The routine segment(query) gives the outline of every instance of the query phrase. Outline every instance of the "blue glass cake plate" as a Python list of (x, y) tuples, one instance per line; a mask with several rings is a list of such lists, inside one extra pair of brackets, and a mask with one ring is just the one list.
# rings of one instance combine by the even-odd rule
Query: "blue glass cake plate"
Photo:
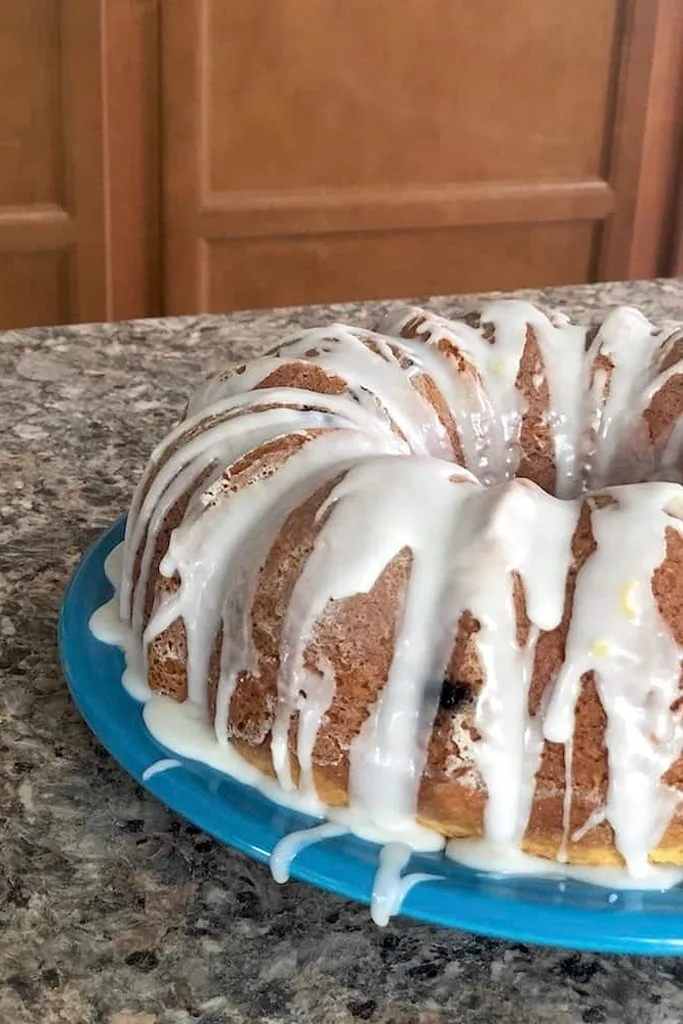
[[(171, 809), (222, 842), (262, 862), (267, 862), (276, 843), (288, 833), (316, 823), (302, 814), (277, 805), (253, 789), (201, 763), (180, 758), (182, 765), (143, 780), (145, 769), (170, 754), (151, 737), (143, 723), (142, 706), (129, 696), (120, 681), (124, 665), (121, 651), (97, 640), (88, 627), (91, 614), (111, 597), (113, 591), (103, 568), (108, 553), (123, 539), (124, 521), (119, 520), (99, 537), (80, 562), (66, 591), (59, 622), (59, 646), (64, 673), (75, 703), (93, 733), (116, 760), (141, 784)], [(568, 879), (494, 874), (462, 866), (437, 854), (413, 854), (409, 870), (441, 875), (440, 880), (423, 882), (410, 890), (400, 913), (429, 923), (517, 941), (595, 951), (651, 954), (683, 954), (683, 885), (664, 891), (614, 891)], [(348, 834), (313, 844), (300, 852), (292, 863), (292, 877), (362, 903), (369, 903), (381, 848)]]

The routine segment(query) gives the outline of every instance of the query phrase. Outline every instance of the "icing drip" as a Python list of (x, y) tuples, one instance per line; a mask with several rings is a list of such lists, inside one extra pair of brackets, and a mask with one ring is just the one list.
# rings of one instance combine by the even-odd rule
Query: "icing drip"
[[(443, 876), (430, 873), (418, 873), (402, 874), (409, 863), (413, 850), (406, 843), (390, 842), (381, 848), (371, 896), (371, 915), (374, 923), (384, 928), (394, 916), (400, 913), (402, 905), (407, 895), (414, 886), (422, 882), (443, 880)], [(308, 829), (293, 831), (278, 842), (271, 853), (270, 866), (274, 881), (283, 883), (289, 880), (292, 862), (302, 850), (312, 844), (345, 834), (347, 830), (341, 825), (334, 822), (328, 822)]]
[(646, 872), (648, 851), (657, 845), (678, 800), (678, 794), (662, 785), (661, 777), (678, 758), (683, 748), (683, 727), (669, 711), (678, 696), (682, 655), (659, 613), (651, 583), (654, 571), (665, 559), (665, 529), (670, 528), (683, 533), (683, 525), (665, 512), (668, 504), (681, 496), (678, 485), (653, 483), (612, 489), (616, 503), (592, 510), (592, 525), (597, 547), (579, 574), (564, 660), (543, 722), (544, 736), (555, 742), (568, 743), (573, 735), (575, 706), (585, 674), (594, 673), (600, 699), (607, 714), (606, 743), (609, 761), (609, 783), (604, 816), (614, 830), (616, 845), (634, 876)]
[(217, 461), (225, 467), (266, 441), (285, 435), (294, 429), (309, 430), (331, 427), (346, 427), (359, 430), (401, 450), (400, 442), (392, 431), (390, 422), (362, 405), (336, 395), (325, 395), (294, 388), (283, 388), (229, 395), (207, 409), (200, 408), (189, 418), (181, 422), (153, 452), (145, 473), (135, 491), (126, 528), (124, 569), (121, 590), (122, 616), (129, 615), (132, 584), (133, 562), (150, 515), (180, 472), (191, 466), (198, 478), (201, 470)]
[(683, 418), (680, 418), (674, 425), (661, 457), (660, 466), (653, 475), (654, 478), (667, 481), (673, 481), (683, 485)]
[(564, 743), (564, 784), (561, 845), (556, 859), (563, 863), (567, 861), (567, 843), (570, 833), (573, 784), (573, 763), (574, 745), (572, 736)]
[(515, 394), (515, 385), (527, 339), (527, 329), (531, 327), (540, 352), (550, 394), (548, 425), (551, 431), (556, 463), (558, 497), (568, 497), (577, 492), (576, 454), (580, 429), (581, 399), (584, 385), (582, 346), (586, 330), (561, 319), (554, 325), (546, 315), (529, 304), (513, 300), (509, 302), (494, 302), (481, 311), (482, 322), (493, 323), (496, 331), (494, 350), (502, 349), (505, 372), (492, 378), (496, 383), (496, 402), (501, 403), (507, 393)]
[(458, 410), (458, 427), (465, 454), (465, 465), (486, 484), (495, 484), (514, 477), (519, 461), (519, 436), (525, 405), (516, 385), (530, 328), (539, 347), (551, 398), (548, 422), (552, 435), (556, 459), (559, 497), (572, 496), (579, 488), (576, 454), (581, 428), (582, 398), (585, 387), (583, 365), (585, 328), (571, 324), (567, 318), (557, 317), (553, 320), (528, 303), (516, 300), (488, 303), (480, 312), (481, 327), (476, 329), (463, 322), (448, 320), (421, 310), (412, 309), (397, 317), (389, 317), (382, 326), (387, 333), (399, 333), (418, 316), (421, 320), (415, 328), (419, 337), (431, 344), (447, 341), (472, 369), (475, 379), (457, 374), (451, 387), (443, 390), (451, 408)]
[(597, 374), (587, 396), (586, 421), (590, 428), (588, 435), (590, 449), (585, 461), (588, 488), (604, 487), (608, 482), (618, 482), (623, 475), (628, 479), (640, 479), (638, 472), (620, 464), (621, 460), (628, 457), (629, 452), (622, 452), (626, 440), (634, 435), (634, 409), (640, 417), (640, 397), (643, 391), (653, 352), (652, 324), (638, 311), (624, 306), (609, 313), (600, 327), (589, 351), (589, 363), (600, 357), (607, 360), (611, 368), (607, 373), (603, 370)]
[[(417, 788), (422, 772), (427, 741), (437, 709), (438, 693), (430, 684), (442, 677), (450, 651), (452, 625), (442, 612), (445, 594), (439, 569), (461, 538), (473, 529), (472, 517), (463, 513), (468, 498), (483, 495), (466, 473), (459, 476), (451, 464), (431, 460), (372, 459), (351, 469), (328, 498), (318, 517), (330, 513), (316, 540), (315, 547), (295, 587), (284, 629), (280, 697), (273, 733), (273, 760), (282, 782), (289, 786), (287, 747), (289, 721), (298, 693), (306, 692), (305, 704), (314, 702), (316, 723), (333, 695), (333, 682), (325, 674), (317, 680), (305, 666), (304, 655), (314, 625), (329, 602), (369, 591), (385, 567), (404, 549), (409, 549), (413, 558), (403, 603), (402, 620), (386, 687), (351, 749), (350, 776), (353, 803), (363, 808), (373, 820), (395, 827), (415, 814)], [(309, 777), (314, 731), (309, 729), (306, 744), (298, 743), (304, 778)], [(300, 739), (308, 720), (305, 713), (300, 715)], [(367, 525), (363, 533), (358, 531), (359, 521)], [(377, 491), (386, 515), (378, 508)]]
[(605, 809), (601, 806), (590, 814), (582, 826), (573, 833), (571, 837), (572, 842), (578, 842), (595, 827), (605, 821)]
[(152, 693), (147, 682), (143, 653), (139, 640), (126, 620), (120, 617), (120, 592), (124, 560), (124, 544), (119, 544), (108, 554), (104, 565), (105, 575), (114, 588), (114, 593), (111, 599), (93, 613), (88, 624), (95, 637), (105, 643), (116, 645), (123, 650), (125, 661), (122, 682), (127, 691), (137, 700), (142, 701), (148, 700)]
[[(664, 891), (683, 882), (683, 868), (671, 866), (649, 865), (646, 873), (636, 878), (630, 875), (622, 867), (608, 866), (574, 865), (555, 862), (528, 854), (513, 846), (502, 846), (485, 840), (469, 839), (453, 839), (448, 842), (446, 849), (446, 858), (466, 867), (499, 875), (534, 876), (550, 879), (559, 879), (558, 888), (561, 893), (566, 890), (565, 878), (607, 889)], [(606, 902), (613, 903), (619, 898), (613, 893), (607, 893)]]
[[(485, 823), (486, 835), (497, 843), (520, 841), (526, 828), (536, 767), (541, 750), (538, 734), (529, 726), (528, 695), (538, 632), (552, 630), (560, 623), (564, 607), (566, 578), (571, 558), (571, 540), (577, 520), (576, 506), (555, 500), (531, 485), (516, 482), (501, 491), (502, 496), (488, 524), (483, 527), (477, 542), (463, 557), (459, 576), (464, 590), (462, 606), (469, 609), (481, 625), (476, 641), (486, 680), (477, 704), (476, 724), (482, 738), (472, 749), (487, 788)], [(527, 615), (531, 626), (525, 646), (520, 648), (517, 641), (518, 610), (514, 599), (512, 573), (518, 573), (523, 583)]]
[(289, 880), (292, 863), (298, 854), (304, 849), (314, 843), (346, 834), (348, 830), (342, 825), (332, 822), (326, 823), (303, 830), (293, 831), (281, 839), (272, 850), (270, 857), (270, 864), (271, 872), (275, 881), (282, 884)]
[[(443, 849), (445, 841), (442, 835), (414, 822), (408, 823), (405, 828), (389, 832), (371, 823), (359, 812), (350, 807), (324, 807), (313, 794), (297, 790), (285, 792), (275, 779), (263, 773), (243, 758), (233, 746), (217, 742), (215, 727), (209, 719), (207, 708), (189, 702), (181, 703), (151, 691), (143, 677), (138, 678), (129, 661), (130, 654), (139, 643), (129, 625), (121, 620), (118, 612), (123, 545), (119, 545), (110, 554), (105, 563), (106, 576), (115, 588), (115, 596), (91, 616), (91, 628), (97, 623), (97, 636), (102, 642), (117, 645), (123, 649), (129, 667), (122, 677), (123, 684), (132, 697), (144, 702), (143, 719), (148, 730), (161, 746), (183, 758), (205, 763), (223, 774), (252, 787), (273, 802), (310, 816), (322, 816), (323, 812), (343, 829), (369, 842), (380, 844), (401, 841), (416, 851), (437, 852)], [(209, 783), (210, 790), (216, 793), (220, 781), (213, 778)]]
[[(283, 360), (301, 361), (323, 369), (345, 381), (354, 398), (372, 409), (378, 403), (406, 440), (414, 453), (449, 458), (453, 455), (446, 431), (433, 407), (413, 387), (400, 362), (401, 346), (389, 345), (389, 339), (377, 333), (333, 323), (329, 327), (304, 331), (293, 340), (283, 345), (276, 356), (253, 360), (239, 376), (209, 381), (193, 399), (189, 407), (192, 412), (213, 405), (219, 398), (258, 387), (272, 373), (282, 368)], [(417, 367), (421, 365), (420, 351), (413, 354)]]
[[(390, 523), (377, 523), (378, 530), (369, 530), (368, 548), (380, 550), (383, 538), (393, 546), (388, 553), (391, 557), (406, 547), (410, 549), (412, 558), (389, 675), (379, 699), (351, 747), (349, 784), (352, 802), (363, 809), (373, 820), (394, 827), (414, 816), (427, 747), (438, 705), (438, 692), (432, 682), (443, 677), (451, 648), (455, 608), (449, 607), (447, 583), (439, 570), (472, 532), (476, 511), (471, 500), (482, 497), (467, 479), (453, 480), (453, 466), (419, 463), (399, 479), (391, 462), (385, 462), (379, 483), (393, 512)], [(353, 516), (371, 513), (372, 490), (362, 478), (348, 482), (347, 494), (353, 496), (346, 526), (347, 544), (351, 538)]]
[(173, 758), (164, 758), (156, 761), (143, 771), (142, 776), (143, 781), (147, 781), (157, 775), (174, 768), (182, 767), (182, 763), (178, 760)]
[(407, 895), (414, 886), (422, 882), (442, 880), (443, 876), (427, 873), (412, 873), (402, 877), (402, 873), (409, 863), (412, 851), (409, 847), (402, 843), (388, 843), (380, 852), (378, 869), (375, 876), (371, 900), (371, 915), (375, 924), (384, 928), (393, 916), (399, 914), (403, 903)]

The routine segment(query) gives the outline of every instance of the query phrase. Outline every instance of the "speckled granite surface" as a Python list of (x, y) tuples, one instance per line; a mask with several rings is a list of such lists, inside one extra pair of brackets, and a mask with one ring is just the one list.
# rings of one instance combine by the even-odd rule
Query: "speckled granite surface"
[[(227, 1022), (304, 1022), (308, 1024), (443, 1024), (503, 1022), (534, 1024), (672, 1024), (683, 1019), (683, 961), (600, 956), (539, 949), (442, 931), (400, 919), (382, 931), (371, 925), (367, 911), (294, 882), (278, 888), (266, 869), (214, 843), (148, 797), (93, 740), (71, 704), (58, 665), (54, 627), (64, 586), (80, 553), (125, 507), (151, 446), (180, 413), (187, 391), (204, 373), (272, 346), (285, 326), (346, 317), (369, 322), (386, 303), (319, 308), (0, 334), (0, 888), (0, 1023), (5, 1024), (223, 1024)], [(637, 305), (655, 319), (683, 319), (683, 280), (548, 290), (524, 295), (589, 318), (599, 308), (624, 302)], [(471, 298), (433, 300), (440, 311), (472, 307)]]

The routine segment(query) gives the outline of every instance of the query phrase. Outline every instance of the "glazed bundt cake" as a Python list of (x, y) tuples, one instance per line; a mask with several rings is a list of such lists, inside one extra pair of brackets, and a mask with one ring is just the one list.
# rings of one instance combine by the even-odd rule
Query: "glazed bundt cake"
[(450, 321), (416, 308), (388, 318), (374, 331), (335, 324), (301, 332), (271, 355), (234, 367), (199, 387), (182, 421), (153, 453), (128, 515), (120, 606), (143, 650), (150, 689), (209, 710), (217, 737), (288, 789), (297, 787), (329, 806), (348, 805), (388, 830), (414, 818), (447, 837), (479, 837), (573, 864), (624, 864), (637, 876), (652, 861), (683, 863), (683, 729), (680, 693), (683, 611), (683, 331), (657, 330), (636, 309), (615, 309), (591, 328), (513, 300), (492, 302), (478, 313)]

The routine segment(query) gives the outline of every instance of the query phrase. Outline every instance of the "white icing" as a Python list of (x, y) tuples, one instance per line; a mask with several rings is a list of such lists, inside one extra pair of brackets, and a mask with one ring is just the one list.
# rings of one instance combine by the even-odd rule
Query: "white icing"
[(347, 830), (365, 841), (381, 845), (389, 843), (401, 843), (407, 845), (412, 851), (430, 853), (443, 851), (446, 839), (439, 833), (412, 820), (401, 823), (396, 827), (390, 828), (376, 824), (358, 807), (327, 807), (324, 812), (329, 819), (346, 826)]
[[(377, 878), (383, 907), (392, 909), (402, 868), (402, 842), (438, 849), (444, 838), (415, 824), (419, 790), (440, 694), (461, 616), (467, 610), (480, 624), (471, 640), (485, 676), (474, 719), (479, 739), (468, 739), (470, 784), (486, 784), (485, 834), (497, 850), (519, 847), (527, 827), (543, 745), (548, 740), (565, 744), (563, 836), (559, 857), (601, 820), (594, 815), (570, 837), (574, 716), (583, 676), (592, 671), (607, 718), (609, 786), (601, 809), (633, 877), (649, 878), (648, 856), (670, 821), (678, 797), (660, 779), (683, 751), (683, 728), (670, 709), (678, 694), (682, 654), (658, 610), (650, 580), (665, 556), (665, 529), (683, 530), (672, 509), (683, 509), (683, 486), (671, 483), (639, 484), (600, 492), (607, 505), (590, 493), (608, 482), (683, 473), (681, 419), (674, 423), (659, 452), (643, 442), (642, 413), (659, 389), (680, 371), (680, 363), (658, 372), (676, 338), (661, 339), (637, 310), (611, 311), (585, 351), (587, 334), (561, 314), (546, 315), (525, 302), (500, 300), (483, 307), (478, 328), (413, 309), (384, 322), (381, 334), (340, 325), (300, 332), (278, 352), (204, 384), (189, 403), (187, 418), (156, 448), (134, 497), (127, 525), (120, 598), (93, 616), (92, 630), (124, 647), (128, 665), (124, 684), (145, 703), (145, 722), (164, 747), (208, 763), (295, 807), (390, 844)], [(315, 789), (316, 743), (338, 692), (334, 666), (316, 646), (316, 628), (336, 602), (367, 593), (401, 552), (410, 554), (402, 591), (398, 596), (393, 659), (349, 753), (349, 809), (323, 808)], [(277, 779), (264, 778), (230, 747), (230, 706), (243, 673), (258, 677), (261, 663), (252, 638), (251, 612), (263, 566), (289, 515), (325, 486), (331, 491), (317, 512), (314, 545), (294, 585), (282, 629), (271, 750)], [(532, 718), (528, 705), (538, 639), (562, 621), (582, 494), (588, 502), (597, 547), (578, 573), (564, 663)], [(530, 385), (551, 395), (544, 423), (551, 435), (557, 498), (529, 482), (516, 480), (527, 401), (517, 386), (525, 348), (532, 333), (539, 350)], [(179, 619), (185, 628), (188, 700), (182, 707), (149, 694), (146, 682), (146, 649)], [(455, 415), (465, 468), (456, 467), (446, 426), (420, 389), (426, 382)], [(336, 395), (266, 383), (287, 367), (308, 372), (310, 382), (333, 376)], [(174, 583), (147, 608), (154, 553), (172, 514), (179, 520), (163, 553), (159, 573)], [(207, 714), (210, 656), (221, 633), (215, 722)], [(519, 647), (514, 577), (521, 583), (530, 628)], [(262, 457), (271, 441), (279, 451), (283, 437), (298, 442), (274, 460)], [(290, 765), (293, 716), (300, 781), (296, 790)], [(117, 606), (131, 632), (111, 624)]]
[[(572, 800), (573, 792), (573, 766), (574, 746), (573, 733), (564, 744), (564, 784), (561, 845), (556, 859), (563, 863), (567, 861), (567, 844), (570, 834)], [(540, 719), (543, 721), (545, 714)], [(542, 737), (542, 726), (540, 732)]]
[(142, 776), (143, 781), (147, 781), (157, 775), (174, 768), (182, 767), (182, 762), (174, 758), (164, 758), (156, 761), (149, 766), (143, 771)]
[(262, 773), (242, 757), (232, 745), (218, 743), (206, 710), (190, 702), (181, 704), (155, 693), (145, 704), (143, 711), (145, 724), (152, 735), (160, 744), (182, 757), (204, 763), (229, 776), (256, 789), (269, 799), (273, 800), (290, 809), (315, 816), (322, 816), (324, 809), (316, 799), (297, 792), (285, 794), (274, 779)]
[(256, 789), (271, 801), (284, 807), (310, 816), (327, 818), (360, 838), (372, 843), (402, 842), (414, 850), (424, 852), (439, 852), (445, 843), (443, 836), (414, 822), (409, 823), (402, 829), (390, 830), (374, 825), (358, 810), (347, 807), (324, 807), (315, 795), (298, 790), (284, 791), (277, 781), (245, 760), (231, 744), (219, 744), (206, 711), (188, 702), (181, 704), (155, 693), (145, 704), (143, 714), (145, 724), (151, 734), (162, 746), (184, 758), (206, 764), (220, 772)]
[(604, 816), (614, 829), (616, 845), (634, 875), (646, 872), (648, 851), (656, 846), (670, 819), (679, 796), (660, 782), (662, 776), (678, 759), (683, 748), (683, 727), (669, 710), (678, 696), (682, 654), (658, 612), (651, 582), (654, 571), (665, 559), (665, 529), (683, 530), (682, 524), (665, 512), (668, 503), (681, 495), (679, 485), (655, 483), (616, 488), (612, 492), (618, 504), (592, 510), (592, 526), (597, 548), (579, 574), (564, 660), (544, 718), (544, 736), (555, 742), (567, 743), (573, 735), (575, 707), (585, 673), (594, 672), (599, 696), (607, 715), (606, 742), (609, 760), (609, 783)]
[[(571, 842), (578, 842), (594, 828), (604, 822), (605, 818), (605, 811), (604, 807), (599, 807), (591, 813), (581, 827), (574, 831), (571, 836)], [(568, 829), (568, 822), (565, 822), (565, 833)]]
[[(187, 640), (188, 699), (199, 702), (204, 699), (210, 654), (221, 620), (228, 628), (237, 615), (241, 629), (226, 629), (230, 642), (241, 643), (239, 664), (234, 657), (225, 677), (230, 686), (240, 668), (253, 666), (244, 608), (250, 607), (259, 569), (286, 518), (313, 492), (354, 458), (369, 455), (373, 448), (373, 441), (360, 432), (333, 431), (308, 441), (274, 473), (263, 477), (237, 491), (217, 491), (210, 502), (198, 501), (191, 504), (182, 524), (173, 531), (159, 571), (168, 578), (178, 573), (183, 586), (159, 603), (145, 631), (144, 640), (146, 645), (181, 616), (185, 624)], [(207, 552), (205, 558), (197, 558), (199, 551)]]
[[(353, 395), (362, 401), (370, 396), (370, 407), (376, 399), (407, 440), (413, 452), (448, 458), (452, 456), (452, 449), (445, 429), (434, 409), (412, 386), (387, 338), (379, 334), (333, 323), (328, 327), (303, 331), (293, 340), (283, 346), (289, 360), (300, 360), (323, 369), (345, 381)], [(278, 355), (250, 361), (243, 374), (208, 382), (192, 399), (188, 411), (194, 412), (214, 405), (220, 397), (257, 388), (272, 373), (282, 367), (284, 361)], [(380, 351), (374, 352), (370, 345), (375, 346)]]
[[(388, 318), (382, 326), (389, 333), (399, 333), (418, 313), (425, 317), (417, 329), (418, 336), (434, 344), (446, 339), (476, 372), (482, 384), (473, 388), (470, 380), (455, 374), (455, 387), (443, 391), (451, 408), (458, 410), (458, 425), (467, 467), (489, 485), (513, 477), (519, 462), (519, 434), (525, 407), (522, 397), (515, 387), (527, 341), (527, 327), (531, 327), (543, 362), (543, 373), (533, 375), (533, 384), (537, 389), (546, 379), (550, 393), (550, 413), (548, 419), (554, 446), (557, 470), (557, 490), (560, 497), (569, 497), (579, 489), (576, 457), (581, 426), (582, 399), (585, 386), (583, 361), (585, 328), (571, 324), (566, 317), (551, 319), (530, 304), (519, 300), (491, 302), (480, 310), (481, 328), (475, 329), (462, 322), (454, 321), (413, 309), (401, 315)], [(483, 334), (487, 324), (496, 330), (491, 343)]]
[[(477, 544), (463, 557), (461, 581), (464, 591), (462, 606), (471, 610), (481, 627), (477, 637), (477, 647), (487, 680), (477, 703), (476, 724), (482, 736), (473, 753), (487, 787), (488, 797), (485, 812), (485, 833), (495, 842), (521, 841), (527, 824), (533, 790), (533, 781), (542, 749), (539, 735), (528, 718), (528, 696), (536, 644), (540, 632), (557, 628), (563, 615), (566, 577), (571, 560), (571, 539), (576, 525), (577, 507), (554, 499), (532, 486), (514, 483), (503, 489), (503, 496), (488, 526), (483, 528)], [(513, 594), (512, 572), (518, 572), (524, 586), (527, 613), (531, 626), (525, 649), (517, 646), (517, 619)]]
[[(148, 554), (141, 567), (141, 579), (145, 580), (157, 529), (190, 480), (198, 480), (206, 470), (216, 467), (211, 480), (204, 482), (203, 493), (214, 487), (226, 467), (264, 442), (295, 430), (319, 430), (326, 427), (344, 427), (359, 430), (368, 437), (375, 437), (379, 445), (396, 451), (407, 450), (391, 430), (388, 422), (370, 413), (362, 405), (334, 395), (321, 395), (298, 389), (272, 389), (228, 396), (207, 411), (202, 410), (179, 424), (155, 450), (135, 493), (126, 526), (125, 553), (121, 591), (122, 616), (126, 618), (131, 612), (132, 580), (135, 556), (146, 530), (149, 534), (146, 550)], [(132, 613), (135, 630), (140, 629), (141, 607)], [(177, 478), (183, 473), (182, 486)], [(144, 594), (145, 587), (137, 587)]]
[[(411, 474), (395, 473), (397, 460), (386, 460), (376, 481), (381, 490), (389, 499), (390, 523), (383, 523), (371, 515), (374, 489), (361, 471), (352, 481), (349, 474), (343, 483), (342, 497), (352, 495), (353, 501), (345, 516), (343, 547), (350, 553), (353, 543), (352, 521), (369, 522), (364, 547), (367, 557), (380, 555), (380, 569), (405, 547), (411, 550), (412, 562), (400, 612), (401, 619), (387, 682), (351, 748), (349, 785), (352, 803), (362, 808), (373, 820), (393, 827), (416, 816), (417, 795), (426, 757), (427, 746), (438, 707), (439, 689), (433, 683), (443, 678), (451, 651), (456, 609), (453, 604), (446, 617), (441, 610), (449, 604), (449, 588), (440, 569), (451, 560), (460, 543), (466, 543), (473, 532), (473, 523), (482, 494), (467, 478), (454, 482), (452, 466), (411, 460)], [(363, 563), (363, 552), (353, 557), (358, 567)], [(419, 503), (409, 500), (416, 491), (422, 496)]]
[[(286, 754), (288, 726), (296, 695), (303, 689), (309, 700), (317, 701), (322, 687), (323, 712), (335, 692), (326, 676), (314, 678), (304, 665), (304, 654), (313, 627), (328, 602), (369, 591), (385, 567), (404, 549), (410, 549), (413, 559), (402, 609), (402, 622), (387, 683), (352, 748), (350, 760), (350, 787), (354, 806), (360, 806), (374, 822), (394, 829), (414, 817), (417, 789), (422, 772), (427, 740), (437, 708), (438, 691), (432, 684), (442, 678), (450, 650), (451, 631), (445, 628), (438, 610), (446, 597), (438, 570), (463, 535), (451, 532), (473, 518), (463, 514), (468, 498), (483, 496), (466, 473), (456, 483), (452, 464), (416, 458), (410, 460), (410, 473), (404, 460), (389, 458), (367, 460), (348, 472), (329, 497), (320, 515), (330, 513), (293, 593), (283, 635), (281, 693), (273, 734), (273, 756), (282, 780), (288, 761)], [(311, 743), (302, 752), (304, 774), (310, 772)], [(377, 490), (387, 515), (377, 515)], [(409, 500), (418, 488), (423, 498), (419, 505)], [(367, 524), (360, 534), (357, 523)], [(429, 621), (431, 629), (422, 628)]]
[[(206, 708), (188, 702), (180, 703), (148, 689), (141, 698), (138, 684), (131, 686), (129, 677), (123, 676), (124, 685), (133, 698), (144, 701), (143, 716), (147, 729), (160, 745), (185, 759), (206, 764), (225, 775), (257, 790), (274, 803), (309, 816), (324, 816), (365, 841), (381, 844), (400, 841), (416, 851), (437, 852), (443, 849), (446, 841), (442, 835), (413, 821), (404, 823), (403, 827), (390, 830), (372, 823), (357, 809), (350, 807), (324, 807), (313, 793), (300, 790), (284, 791), (275, 778), (265, 774), (244, 759), (232, 745), (219, 743)], [(119, 619), (117, 600), (111, 600), (97, 612), (99, 624), (98, 638), (103, 642), (124, 646), (119, 642), (123, 638), (128, 645), (135, 638), (128, 626)], [(216, 788), (216, 780), (211, 780), (210, 787)], [(113, 551), (121, 553), (121, 545)]]
[(113, 548), (105, 560), (104, 568), (106, 577), (114, 588), (114, 593), (111, 599), (93, 613), (90, 618), (89, 626), (96, 638), (103, 642), (120, 647), (124, 653), (125, 665), (122, 682), (127, 691), (138, 701), (143, 701), (149, 698), (152, 692), (147, 682), (143, 653), (139, 640), (128, 623), (120, 617), (120, 591), (123, 569), (125, 545), (122, 543)]
[(683, 483), (683, 416), (674, 424), (661, 456), (660, 466), (656, 474), (657, 479), (673, 481), (679, 484)]
[(393, 916), (399, 914), (403, 903), (407, 895), (414, 886), (422, 882), (442, 880), (443, 876), (436, 875), (431, 873), (417, 872), (402, 876), (402, 873), (409, 863), (412, 851), (405, 843), (392, 842), (383, 847), (379, 855), (379, 863), (374, 881), (371, 899), (371, 915), (375, 924), (384, 928)]
[(613, 367), (607, 376), (602, 372), (596, 375), (593, 385), (587, 392), (585, 417), (590, 429), (590, 452), (585, 461), (587, 469), (587, 486), (592, 489), (620, 481), (622, 475), (630, 473), (620, 463), (634, 453), (623, 452), (626, 441), (634, 435), (634, 409), (640, 417), (639, 400), (644, 388), (654, 349), (651, 323), (636, 309), (621, 307), (610, 312), (601, 325), (589, 351), (587, 365), (600, 355), (607, 358)]
[[(371, 897), (371, 917), (379, 927), (385, 927), (391, 918), (399, 914), (406, 896), (414, 886), (422, 882), (443, 880), (443, 876), (432, 873), (416, 872), (403, 875), (404, 869), (408, 866), (413, 849), (404, 842), (389, 841), (380, 851)], [(277, 843), (270, 856), (270, 866), (274, 881), (284, 883), (289, 880), (292, 863), (298, 854), (312, 844), (343, 835), (348, 831), (344, 826), (333, 821), (329, 821), (320, 825), (290, 833)]]
[[(599, 866), (559, 863), (523, 852), (519, 847), (496, 844), (486, 840), (466, 839), (460, 840), (452, 839), (446, 845), (446, 855), (450, 860), (476, 870), (487, 871), (497, 875), (528, 876), (574, 880), (608, 889), (665, 891), (683, 882), (683, 868), (670, 866), (649, 865), (645, 874), (635, 877), (617, 866)], [(560, 891), (566, 891), (562, 880), (559, 884)], [(609, 902), (616, 901), (608, 897)]]
[(341, 836), (348, 831), (344, 826), (330, 821), (307, 829), (293, 831), (282, 838), (274, 847), (270, 856), (270, 866), (272, 875), (275, 881), (282, 884), (289, 880), (292, 863), (301, 851), (311, 845), (329, 838)]

